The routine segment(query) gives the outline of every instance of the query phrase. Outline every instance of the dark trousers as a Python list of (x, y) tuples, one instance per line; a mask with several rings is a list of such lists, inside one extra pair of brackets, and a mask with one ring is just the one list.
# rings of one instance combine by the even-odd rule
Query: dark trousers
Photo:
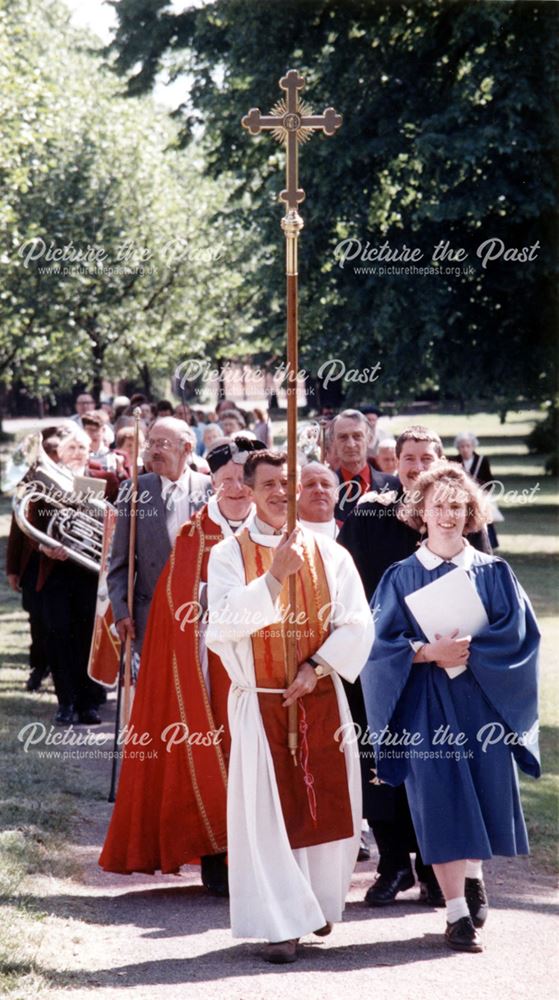
[(37, 592), (36, 587), (39, 565), (39, 556), (33, 552), (20, 582), (22, 594), (22, 606), (29, 616), (31, 644), (30, 642), (29, 661), (31, 670), (36, 672), (44, 677), (49, 673), (49, 658), (47, 640), (47, 635), (42, 608), (43, 598), (42, 592)]
[(60, 705), (73, 705), (79, 713), (94, 707), (100, 702), (101, 687), (89, 678), (87, 670), (95, 613), (98, 578), (96, 574), (68, 560), (64, 562), (56, 562), (42, 590), (44, 623), (46, 627), (49, 658), (57, 698)]
[[(375, 764), (372, 748), (365, 743), (359, 742), (363, 798), (363, 814), (371, 827), (379, 853), (378, 874), (391, 876), (401, 869), (412, 869), (410, 853), (416, 853), (415, 867), (418, 880), (422, 882), (435, 880), (433, 868), (424, 864), (418, 846), (404, 785), (394, 788), (390, 786), (374, 784)], [(343, 682), (352, 717), (363, 735), (367, 730), (367, 720), (361, 684), (358, 678), (354, 684)]]
[(379, 853), (379, 862), (377, 868), (379, 874), (391, 876), (401, 869), (412, 870), (410, 853), (415, 853), (415, 868), (417, 877), (420, 882), (431, 881), (434, 877), (433, 868), (424, 864), (418, 846), (408, 803), (405, 786), (401, 785), (390, 790), (393, 794), (393, 817), (389, 819), (369, 819)]

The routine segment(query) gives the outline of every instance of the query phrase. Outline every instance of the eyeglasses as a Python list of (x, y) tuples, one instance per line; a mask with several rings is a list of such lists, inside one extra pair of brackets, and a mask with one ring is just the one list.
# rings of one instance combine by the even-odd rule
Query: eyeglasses
[(176, 446), (176, 442), (172, 441), (168, 439), (157, 439), (153, 440), (150, 440), (146, 443), (144, 451), (150, 451), (156, 449), (164, 451), (172, 450)]

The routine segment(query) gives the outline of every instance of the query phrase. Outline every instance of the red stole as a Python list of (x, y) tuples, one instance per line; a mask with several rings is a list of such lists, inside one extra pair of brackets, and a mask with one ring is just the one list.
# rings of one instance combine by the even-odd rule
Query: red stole
[[(105, 870), (119, 872), (171, 873), (205, 855), (226, 851), (226, 781), (230, 738), (227, 721), (227, 699), (230, 681), (218, 657), (209, 652), (210, 697), (204, 682), (199, 655), (198, 597), (200, 581), (206, 581), (210, 549), (223, 538), (221, 530), (209, 517), (205, 507), (182, 527), (157, 585), (152, 602), (131, 718), (130, 732), (140, 737), (147, 732), (152, 740), (145, 747), (129, 742), (125, 749), (116, 802), (99, 863)], [(169, 748), (170, 726), (175, 728), (177, 741), (188, 731), (191, 737)], [(166, 743), (160, 736), (167, 729)]]
[[(337, 697), (332, 677), (320, 678), (313, 692), (298, 701), (299, 739), (297, 767), (287, 747), (288, 710), (282, 707), (282, 695), (259, 693), (259, 704), (265, 730), (272, 755), (285, 824), (291, 847), (295, 849), (347, 838), (354, 835), (345, 759), (335, 735), (340, 725)], [(284, 619), (252, 634), (252, 644), (257, 687), (282, 688), (286, 686), (286, 632), (296, 628), (299, 664), (317, 651), (328, 635), (328, 610), (331, 598), (320, 551), (314, 537), (305, 535), (305, 564), (297, 574), (296, 611), (290, 615), (288, 609), (288, 585), (286, 581), (280, 596)], [(263, 574), (270, 568), (274, 554), (273, 548), (255, 543), (246, 528), (236, 537), (241, 549), (247, 583)]]

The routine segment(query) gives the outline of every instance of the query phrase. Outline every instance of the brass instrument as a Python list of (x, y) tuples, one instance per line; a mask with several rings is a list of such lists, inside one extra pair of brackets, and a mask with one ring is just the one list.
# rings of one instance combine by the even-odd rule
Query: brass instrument
[[(103, 539), (105, 511), (109, 505), (107, 501), (98, 498), (89, 490), (76, 491), (76, 479), (71, 471), (53, 461), (42, 448), (42, 436), (38, 433), (27, 438), (18, 451), (26, 457), (29, 464), (28, 470), (16, 487), (13, 503), (14, 517), (20, 529), (29, 537), (41, 545), (53, 549), (61, 546), (67, 551), (69, 558), (91, 571), (98, 573), (100, 568)], [(29, 520), (29, 505), (41, 501), (41, 511), (48, 519), (47, 530), (43, 531)]]

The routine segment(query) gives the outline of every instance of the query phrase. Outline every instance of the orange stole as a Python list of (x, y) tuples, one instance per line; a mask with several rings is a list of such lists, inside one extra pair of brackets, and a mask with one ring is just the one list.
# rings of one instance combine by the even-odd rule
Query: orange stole
[[(296, 767), (287, 746), (288, 711), (282, 705), (282, 695), (258, 693), (260, 710), (273, 761), (284, 820), (291, 847), (295, 849), (347, 838), (354, 835), (345, 759), (334, 734), (340, 725), (337, 697), (332, 677), (320, 678), (314, 691), (298, 701), (299, 745)], [(329, 606), (331, 599), (321, 555), (314, 538), (305, 537), (306, 557), (304, 567), (297, 574), (296, 613), (288, 614), (288, 585), (286, 581), (280, 596), (284, 619), (252, 634), (252, 644), (257, 687), (282, 688), (286, 686), (286, 637), (294, 627), (297, 633), (298, 663), (317, 651), (328, 635), (328, 614), (319, 615), (319, 609)], [(247, 584), (270, 569), (274, 554), (274, 548), (255, 544), (246, 528), (237, 537), (241, 550)], [(305, 778), (312, 783), (308, 789)]]
[[(221, 529), (209, 518), (205, 508), (182, 527), (166, 567), (160, 576), (152, 602), (129, 729), (139, 736), (147, 731), (152, 740), (145, 748), (131, 742), (125, 749), (116, 801), (99, 864), (109, 872), (175, 873), (183, 864), (196, 862), (201, 856), (226, 851), (226, 778), (230, 740), (226, 707), (230, 681), (217, 655), (209, 653), (210, 698), (205, 687), (200, 663), (198, 625), (194, 620), (181, 629), (189, 602), (198, 602), (199, 581), (206, 580), (210, 549), (222, 539)], [(225, 728), (219, 744), (203, 745), (195, 741), (177, 743), (169, 750), (160, 737), (165, 728), (178, 725), (187, 726), (190, 734), (216, 732), (222, 724)]]

